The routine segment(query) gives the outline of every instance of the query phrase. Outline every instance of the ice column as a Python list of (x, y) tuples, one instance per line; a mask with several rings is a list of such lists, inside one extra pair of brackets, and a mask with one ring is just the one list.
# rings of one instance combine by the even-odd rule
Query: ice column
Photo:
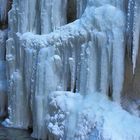
[(133, 67), (133, 73), (135, 73), (136, 62), (138, 53), (139, 46), (140, 30), (140, 20), (139, 16), (140, 10), (140, 2), (137, 0), (129, 0), (128, 7), (127, 23), (127, 27), (128, 43), (128, 49), (131, 54), (130, 54), (132, 59)]
[[(65, 24), (66, 24), (66, 14), (67, 0), (57, 0), (59, 1), (53, 0), (39, 0), (41, 1), (35, 0), (36, 1), (28, 0), (20, 1), (14, 0), (13, 2), (12, 9), (10, 12), (9, 16), (9, 20), (10, 28), (13, 29), (14, 32), (17, 32), (24, 33), (29, 31), (36, 34), (44, 34), (52, 32), (52, 31), (61, 26)], [(16, 20), (17, 19), (19, 20)]]
[(139, 47), (140, 43), (140, 20), (139, 16), (140, 10), (140, 2), (137, 0), (136, 0), (134, 6), (134, 14), (133, 29), (133, 52), (132, 56), (133, 66), (133, 74), (135, 72), (136, 62), (138, 54)]
[[(6, 51), (6, 56), (8, 69), (9, 89), (10, 87), (9, 96), (9, 117), (13, 127), (27, 128), (30, 124), (31, 120), (32, 121), (30, 117), (33, 112), (34, 104), (33, 104), (35, 100), (39, 101), (40, 105), (40, 94), (35, 96), (36, 71), (38, 70), (37, 66), (37, 62), (38, 62), (37, 58), (41, 44), (40, 46), (34, 48), (35, 44), (34, 43), (30, 46), (23, 47), (21, 39), (22, 34), (26, 32), (31, 32), (34, 34), (45, 34), (51, 32), (62, 25), (66, 24), (66, 14), (67, 0), (30, 0), (18, 1), (20, 0), (13, 0), (12, 8), (9, 13), (9, 34), (7, 42)], [(55, 57), (53, 61), (57, 62), (57, 57)], [(38, 83), (37, 87), (40, 87), (40, 83)], [(53, 86), (53, 82), (49, 85)], [(47, 66), (51, 63), (48, 62)], [(40, 121), (37, 122), (40, 124)], [(45, 62), (45, 60), (41, 60)], [(52, 63), (52, 67), (54, 67), (53, 65)], [(38, 109), (38, 104), (37, 107)]]
[(77, 18), (80, 18), (84, 12), (85, 9), (87, 4), (87, 0), (77, 0)]
[(40, 2), (41, 22), (41, 34), (49, 33), (61, 26), (66, 24), (67, 20), (66, 14), (67, 15), (66, 11), (67, 5), (67, 0), (41, 0)]

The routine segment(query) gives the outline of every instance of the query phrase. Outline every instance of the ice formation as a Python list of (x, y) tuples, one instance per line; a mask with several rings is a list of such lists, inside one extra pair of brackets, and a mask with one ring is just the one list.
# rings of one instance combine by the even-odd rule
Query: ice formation
[(33, 0), (35, 1), (30, 0), (26, 0), (22, 1), (14, 0), (12, 5), (12, 9), (9, 13), (9, 24), (11, 31), (15, 32), (14, 33), (18, 32), (20, 33), (31, 32), (37, 34), (43, 34), (52, 32), (55, 29), (66, 23), (66, 12), (67, 0)]
[(7, 33), (6, 29), (5, 31), (1, 31), (0, 29), (0, 118), (5, 116), (6, 115), (7, 99), (7, 88), (6, 73), (6, 60), (5, 56), (6, 50), (6, 41), (7, 35), (6, 31)]
[[(49, 132), (54, 134), (59, 139), (65, 139), (72, 140), (70, 139), (79, 140), (109, 140), (107, 139), (116, 140), (139, 140), (139, 134), (140, 132), (139, 127), (140, 119), (136, 117), (131, 115), (127, 112), (125, 111), (117, 104), (108, 100), (105, 96), (100, 93), (91, 93), (83, 98), (80, 93), (75, 94), (70, 92), (58, 91), (56, 92), (52, 92), (49, 98), (50, 104), (49, 103), (50, 108), (50, 116), (46, 116), (46, 122), (48, 125)], [(51, 110), (55, 110), (58, 112), (54, 114), (52, 114)]]
[(128, 21), (127, 28), (128, 34), (129, 44), (132, 44), (132, 48), (130, 48), (131, 50), (132, 56), (133, 68), (133, 72), (135, 72), (136, 63), (138, 52), (139, 47), (140, 29), (140, 22), (139, 18), (140, 6), (140, 2), (137, 0), (129, 0), (128, 9)]
[[(140, 4), (138, 0), (129, 0), (128, 3), (124, 0), (76, 0), (77, 12), (77, 20), (67, 25), (67, 14), (68, 0), (13, 0), (12, 8), (9, 12), (9, 16), (8, 23), (9, 27), (8, 34), (8, 38), (6, 41), (6, 31), (0, 31), (0, 50), (0, 71), (0, 110), (4, 115), (6, 105), (6, 101), (4, 103), (3, 98), (6, 100), (6, 84), (6, 79), (8, 79), (8, 104), (9, 118), (5, 120), (4, 124), (10, 127), (23, 128), (33, 127), (33, 131), (32, 136), (39, 139), (79, 140), (100, 140), (104, 139), (119, 140), (140, 140), (140, 119), (130, 114), (122, 109), (121, 105), (123, 84), (124, 80), (126, 47), (132, 58), (133, 66), (135, 70), (139, 46), (139, 37), (140, 25), (139, 12)], [(7, 75), (3, 74), (5, 66), (5, 58), (7, 63)], [(3, 15), (4, 9), (0, 15)], [(1, 9), (4, 7), (2, 3)]]
[(8, 0), (0, 0), (0, 21), (5, 20), (7, 16), (7, 4)]

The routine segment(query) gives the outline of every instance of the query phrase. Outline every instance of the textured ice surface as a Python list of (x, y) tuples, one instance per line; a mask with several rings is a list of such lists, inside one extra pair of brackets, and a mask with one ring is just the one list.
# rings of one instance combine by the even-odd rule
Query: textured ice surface
[[(6, 46), (7, 73), (9, 90), (8, 95), (9, 120), (4, 123), (12, 127), (24, 128), (33, 127), (33, 137), (45, 139), (59, 139), (69, 140), (73, 139), (80, 140), (108, 139), (117, 140), (138, 140), (140, 135), (139, 129), (140, 123), (139, 119), (129, 114), (121, 108), (121, 99), (124, 77), (124, 61), (126, 41), (125, 38), (126, 18), (125, 5), (124, 0), (77, 0), (77, 17), (82, 17), (77, 20), (67, 25), (63, 26), (66, 22), (66, 14), (67, 0), (23, 0), (25, 1), (14, 0), (11, 11), (9, 13), (9, 34)], [(133, 50), (132, 60), (136, 62), (138, 47), (138, 29), (139, 27), (135, 16), (136, 22), (132, 22), (132, 26), (130, 30), (133, 34), (132, 46)], [(130, 4), (131, 18), (135, 12), (131, 8), (133, 4)], [(112, 102), (107, 99), (108, 95), (115, 102)], [(131, 129), (126, 129), (130, 125)], [(133, 23), (137, 23), (134, 27)], [(129, 15), (128, 22), (129, 24)]]
[[(74, 140), (100, 140), (104, 139), (119, 140), (139, 140), (140, 136), (140, 119), (136, 117), (131, 115), (120, 107), (119, 105), (115, 103), (108, 100), (105, 96), (100, 93), (91, 93), (84, 97), (84, 98), (80, 95), (82, 94), (61, 91), (57, 91), (50, 94), (49, 98), (49, 102), (50, 110), (49, 115), (46, 116), (47, 125), (50, 133), (52, 133), (57, 136), (58, 139), (62, 138), (69, 140), (73, 139)], [(56, 113), (52, 113), (51, 110), (56, 110)]]
[[(45, 117), (49, 110), (48, 97), (51, 92), (60, 90), (65, 91), (80, 92), (81, 95), (86, 96), (89, 92), (100, 91), (104, 94), (107, 94), (110, 86), (113, 90), (113, 99), (120, 103), (120, 98), (122, 89), (124, 65), (123, 59), (124, 55), (124, 40), (125, 16), (119, 4), (115, 6), (115, 2), (109, 5), (105, 0), (103, 5), (97, 1), (94, 3), (90, 2), (81, 19), (63, 27), (48, 35), (38, 36), (40, 35), (34, 35), (30, 33), (25, 33), (20, 38), (20, 34), (16, 34), (15, 41), (19, 45), (15, 47), (15, 54), (11, 54), (10, 48), (9, 46), (7, 56), (14, 56), (12, 57), (7, 57), (8, 64), (10, 68), (10, 83), (11, 92), (9, 105), (11, 109), (10, 118), (13, 123), (13, 126), (22, 127), (20, 126), (26, 127), (30, 120), (30, 116), (27, 115), (31, 112), (33, 121), (33, 132), (32, 136), (40, 138), (46, 138), (45, 133), (48, 129), (45, 123)], [(13, 39), (9, 39), (7, 42), (8, 46), (14, 45)], [(109, 77), (109, 70), (114, 80), (110, 81)], [(22, 114), (17, 114), (18, 110), (22, 110)], [(55, 133), (57, 133), (57, 127), (55, 127)], [(118, 75), (117, 79), (114, 75)], [(20, 91), (20, 95), (18, 95), (18, 91)], [(18, 100), (14, 97), (18, 96)], [(24, 109), (20, 108), (24, 105)], [(71, 135), (71, 132), (66, 134)], [(120, 53), (119, 59), (117, 59)], [(8, 63), (12, 61), (14, 63)], [(27, 117), (23, 117), (24, 114)], [(27, 105), (26, 110), (25, 105)]]
[(30, 0), (26, 0), (22, 1), (14, 0), (12, 7), (12, 9), (9, 13), (9, 24), (12, 31), (21, 33), (30, 32), (38, 34), (44, 34), (52, 32), (52, 31), (61, 26), (65, 24), (66, 24), (66, 14), (67, 0), (33, 0), (35, 1)]

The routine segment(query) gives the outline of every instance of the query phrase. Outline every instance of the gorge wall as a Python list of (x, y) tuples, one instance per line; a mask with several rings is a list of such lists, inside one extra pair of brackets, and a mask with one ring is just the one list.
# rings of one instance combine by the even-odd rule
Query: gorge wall
[(3, 124), (8, 127), (12, 127), (24, 129), (33, 128), (32, 137), (44, 139), (77, 140), (110, 140), (140, 140), (140, 90), (139, 86), (140, 78), (140, 62), (139, 58), (140, 28), (140, 20), (139, 16), (140, 10), (140, 2), (137, 0), (76, 0), (22, 0), (13, 0), (11, 10), (9, 11), (11, 1), (0, 0), (0, 54), (0, 116), (6, 118)]

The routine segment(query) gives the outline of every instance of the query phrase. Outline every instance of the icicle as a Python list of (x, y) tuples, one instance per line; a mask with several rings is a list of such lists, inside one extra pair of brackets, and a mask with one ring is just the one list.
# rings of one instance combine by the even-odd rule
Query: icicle
[[(52, 12), (52, 0), (40, 0), (41, 5), (40, 3), (41, 9), (40, 7), (41, 13), (41, 18), (40, 16), (41, 20), (41, 34), (50, 33), (52, 30), (52, 22), (51, 18)], [(44, 18), (45, 17), (47, 18)]]
[(7, 85), (6, 70), (6, 63), (5, 59), (6, 55), (5, 57), (6, 45), (6, 40), (7, 32), (6, 30), (2, 31), (0, 29), (0, 117), (5, 117), (7, 114), (7, 109), (6, 111), (7, 103)]
[(89, 47), (89, 51), (88, 62), (88, 67), (87, 82), (87, 88), (88, 86), (87, 91), (88, 93), (92, 93), (92, 92), (97, 90), (97, 52), (96, 47), (94, 43), (94, 40), (91, 40), (93, 41), (88, 43)]
[(128, 7), (127, 22), (127, 28), (128, 42), (127, 47), (128, 45), (128, 51), (130, 54), (128, 55), (131, 55), (133, 66), (133, 75), (135, 72), (135, 70), (137, 58), (139, 46), (140, 29), (140, 21), (139, 17), (140, 9), (140, 5), (139, 1), (135, 0), (129, 0)]
[(80, 92), (82, 95), (86, 95), (87, 93), (87, 76), (89, 69), (87, 61), (88, 63), (87, 59), (88, 61), (89, 51), (88, 44), (84, 43), (86, 44), (82, 44), (81, 49), (81, 60), (80, 75), (80, 80), (79, 78), (80, 82)]
[(6, 20), (7, 14), (7, 6), (8, 0), (0, 0), (0, 21), (2, 21)]
[(53, 30), (54, 30), (63, 25), (66, 24), (67, 18), (66, 17), (67, 13), (66, 10), (67, 4), (67, 0), (53, 0), (52, 5), (52, 15), (51, 20), (52, 18), (52, 22), (53, 28), (52, 26)]
[(105, 47), (103, 47), (101, 51), (101, 92), (106, 95), (108, 94), (109, 82), (109, 62), (107, 48)]
[[(29, 125), (30, 120), (29, 116), (27, 100), (24, 98), (26, 98), (24, 94), (23, 84), (22, 83), (22, 79), (21, 75), (19, 71), (17, 71), (12, 74), (14, 75), (11, 75), (10, 83), (10, 87), (8, 88), (10, 88), (9, 99), (9, 110), (10, 108), (9, 117), (10, 121), (12, 122), (11, 127), (20, 128), (22, 128), (27, 129)], [(22, 114), (21, 112), (22, 110)]]
[(82, 15), (85, 9), (87, 4), (87, 0), (77, 0), (77, 18), (80, 18)]
[(6, 75), (5, 71), (6, 73), (6, 62), (5, 61), (1, 61), (0, 59), (0, 118), (3, 117), (5, 117), (7, 114), (7, 109), (6, 111), (7, 103), (7, 86)]
[(71, 75), (71, 91), (74, 92), (75, 86), (76, 82), (75, 84), (76, 80), (76, 59), (75, 52), (76, 54), (74, 46), (72, 44), (70, 45), (71, 47), (72, 53), (72, 57), (69, 58), (69, 62)]
[(133, 20), (134, 16), (134, 0), (129, 0), (128, 5), (127, 21), (127, 30), (126, 28), (127, 34), (127, 38), (128, 36), (127, 43), (127, 51), (129, 52), (129, 56), (132, 57), (131, 54), (132, 56), (132, 49), (133, 35), (133, 22), (134, 18)]
[(113, 78), (112, 76), (113, 82), (112, 80), (113, 84), (113, 100), (118, 101), (116, 102), (121, 103), (121, 95), (123, 86), (124, 76), (124, 37), (123, 32), (122, 32), (118, 29), (113, 29), (114, 40), (113, 43), (113, 59), (112, 70)]
[(133, 75), (135, 72), (136, 64), (138, 53), (139, 47), (140, 43), (139, 45), (140, 39), (140, 20), (139, 16), (140, 10), (140, 4), (137, 0), (134, 5), (134, 14), (133, 29), (133, 52), (132, 56), (133, 68)]

